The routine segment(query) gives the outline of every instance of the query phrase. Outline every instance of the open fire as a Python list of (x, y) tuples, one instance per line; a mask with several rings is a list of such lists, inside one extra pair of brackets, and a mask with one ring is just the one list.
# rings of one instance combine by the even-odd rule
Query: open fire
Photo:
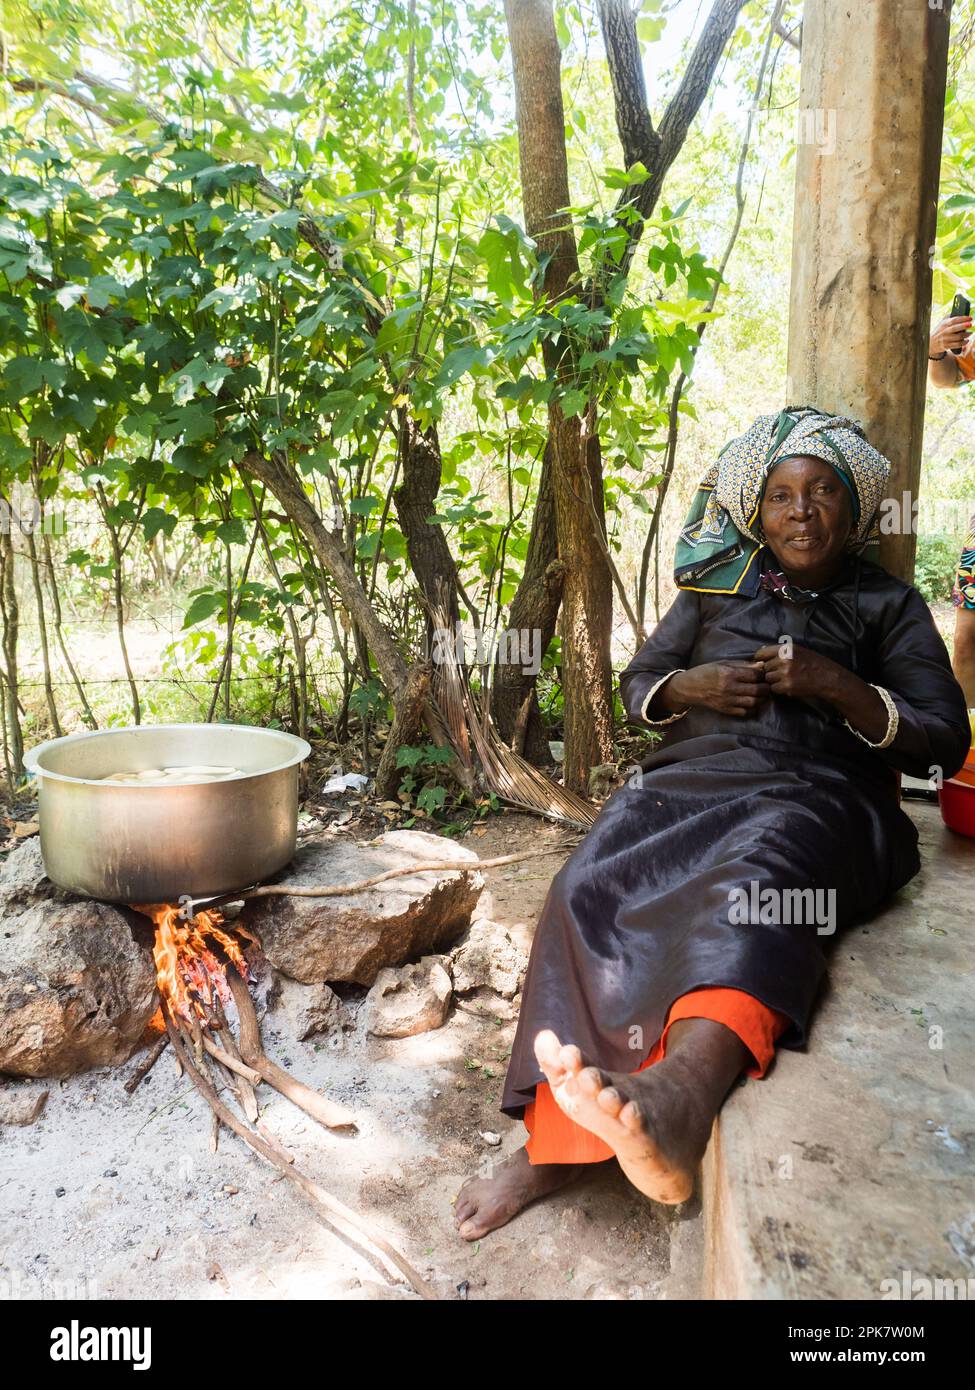
[(238, 941), (223, 929), (224, 918), (217, 909), (201, 910), (191, 919), (186, 919), (179, 908), (169, 903), (137, 907), (156, 925), (153, 953), (160, 995), (169, 1006), (172, 1013), (190, 1023), (196, 1020), (205, 1025), (211, 1020), (218, 1005), (227, 1005), (232, 997), (225, 964), (213, 951), (214, 944), (220, 948), (245, 982), (249, 979), (249, 971)]
[[(215, 1150), (220, 1127), (228, 1128), (300, 1190), (332, 1224), (337, 1219), (368, 1239), (426, 1300), (437, 1297), (418, 1273), (380, 1233), (298, 1168), (292, 1156), (261, 1120), (256, 1088), (267, 1084), (328, 1129), (354, 1127), (355, 1115), (303, 1083), (268, 1058), (262, 1046), (256, 1010), (248, 988), (250, 973), (239, 941), (225, 929), (221, 912), (204, 908), (188, 919), (175, 904), (131, 905), (155, 924), (154, 958), (161, 1001), (161, 1019), (165, 1032), (152, 1056), (170, 1043), (181, 1073), (185, 1071), (210, 1108), (213, 1120), (211, 1148)], [(223, 1006), (232, 1002), (237, 1013), (238, 1037), (232, 1034)], [(226, 1092), (237, 1101), (237, 1109), (220, 1097)], [(137, 1082), (146, 1073), (142, 1068), (136, 1074)]]

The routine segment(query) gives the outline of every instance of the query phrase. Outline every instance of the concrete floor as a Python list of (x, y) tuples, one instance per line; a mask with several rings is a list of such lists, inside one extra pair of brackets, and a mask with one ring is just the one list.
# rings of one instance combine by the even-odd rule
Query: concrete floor
[[(923, 871), (878, 918), (838, 939), (830, 964), (831, 986), (817, 1010), (807, 1053), (781, 1052), (767, 1079), (741, 1086), (725, 1105), (704, 1167), (705, 1288), (711, 1297), (778, 1299), (975, 1297), (975, 930), (969, 903), (975, 882), (975, 842), (947, 831), (935, 806), (908, 804), (921, 836)], [(963, 1281), (938, 1292), (935, 1280)]]

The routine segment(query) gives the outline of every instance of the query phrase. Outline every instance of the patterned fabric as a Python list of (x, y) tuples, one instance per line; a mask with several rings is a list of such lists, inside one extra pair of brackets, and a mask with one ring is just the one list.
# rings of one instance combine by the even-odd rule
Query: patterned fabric
[(779, 595), (785, 600), (796, 603), (800, 603), (812, 601), (818, 597), (818, 592), (803, 588), (790, 583), (783, 572), (771, 567), (766, 567), (762, 572), (759, 581), (759, 586), (763, 591)]
[(975, 357), (973, 353), (975, 349), (975, 334), (967, 340), (965, 348), (960, 353), (955, 354), (955, 358), (958, 376), (957, 381), (958, 385), (975, 380)]
[(968, 534), (960, 558), (958, 570), (952, 592), (952, 602), (956, 607), (975, 610), (975, 515), (970, 520)]
[(859, 550), (878, 537), (876, 513), (883, 497), (890, 468), (889, 461), (868, 443), (859, 424), (845, 417), (832, 416), (808, 406), (787, 409), (778, 414), (759, 417), (745, 433), (728, 443), (701, 482), (676, 545), (675, 582), (678, 587), (726, 593), (737, 592), (761, 545), (759, 507), (770, 471), (779, 463), (797, 456), (814, 456), (829, 463), (850, 490), (854, 505), (854, 527), (850, 539), (850, 550)]

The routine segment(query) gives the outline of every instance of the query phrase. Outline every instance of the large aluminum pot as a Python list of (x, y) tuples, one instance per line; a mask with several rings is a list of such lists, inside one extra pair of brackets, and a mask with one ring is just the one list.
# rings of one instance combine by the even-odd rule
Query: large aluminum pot
[[(282, 731), (224, 724), (175, 724), (124, 728), (71, 735), (46, 742), (27, 753), (25, 764), (39, 779), (39, 814), (42, 856), (48, 878), (70, 891), (102, 900), (125, 903), (177, 903), (182, 896), (207, 897), (247, 887), (281, 869), (292, 857), (296, 846), (299, 764), (311, 753), (308, 742)], [(169, 786), (115, 783), (99, 780), (111, 773), (205, 764), (235, 767), (243, 776)]]

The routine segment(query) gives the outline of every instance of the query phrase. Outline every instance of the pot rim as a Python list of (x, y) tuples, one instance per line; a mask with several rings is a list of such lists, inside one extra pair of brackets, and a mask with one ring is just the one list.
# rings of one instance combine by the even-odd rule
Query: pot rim
[[(303, 762), (311, 754), (311, 745), (305, 740), (284, 730), (269, 729), (259, 726), (228, 724), (207, 725), (201, 722), (182, 722), (178, 723), (133, 725), (99, 730), (87, 730), (45, 741), (26, 752), (23, 759), (25, 768), (31, 775), (55, 781), (102, 788), (114, 791), (154, 791), (167, 790), (164, 783), (110, 783), (100, 779), (79, 777), (53, 771), (42, 766), (40, 760), (50, 749), (93, 739), (110, 737), (116, 734), (129, 734), (152, 730), (199, 730), (205, 728), (220, 728), (231, 729), (266, 738), (284, 739), (294, 747), (292, 757), (270, 767), (224, 779), (228, 783), (236, 783), (253, 778), (266, 776)], [(182, 782), (168, 790), (198, 786), (215, 786), (225, 784), (202, 778), (194, 781)]]

